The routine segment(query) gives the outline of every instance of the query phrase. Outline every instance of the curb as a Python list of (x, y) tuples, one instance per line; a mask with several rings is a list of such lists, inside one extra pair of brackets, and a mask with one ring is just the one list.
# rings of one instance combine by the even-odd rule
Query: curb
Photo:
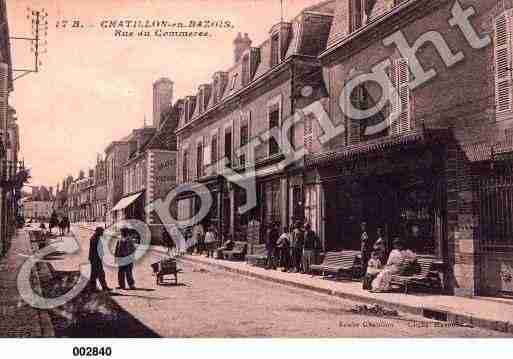
[(376, 299), (352, 293), (347, 293), (341, 290), (333, 290), (322, 288), (316, 286), (278, 278), (253, 272), (249, 270), (234, 268), (218, 263), (208, 263), (197, 259), (189, 255), (180, 258), (181, 260), (213, 267), (229, 272), (249, 277), (255, 278), (288, 286), (308, 290), (319, 293), (338, 297), (344, 299), (355, 301), (367, 304), (377, 304), (392, 309), (406, 313), (422, 316), (426, 316), (426, 312), (434, 312), (443, 314), (447, 319), (446, 321), (453, 324), (475, 327), (513, 334), (513, 323), (505, 321), (496, 321), (484, 318), (480, 318), (451, 311), (442, 311), (439, 309), (390, 302), (383, 299)]

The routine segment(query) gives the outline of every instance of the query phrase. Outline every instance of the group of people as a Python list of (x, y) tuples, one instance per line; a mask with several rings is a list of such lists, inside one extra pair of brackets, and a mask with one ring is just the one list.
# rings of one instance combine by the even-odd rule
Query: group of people
[(280, 236), (278, 223), (273, 223), (267, 231), (266, 242), (267, 261), (266, 266), (267, 269), (276, 269), (280, 266), (284, 272), (291, 271), (305, 273), (310, 273), (310, 266), (316, 263), (321, 248), (321, 244), (318, 236), (312, 229), (309, 223), (303, 225), (300, 221), (289, 227), (291, 228), (284, 227)]
[(203, 224), (199, 223), (193, 227), (192, 232), (192, 237), (194, 242), (194, 246), (189, 247), (189, 252), (192, 253), (196, 248), (196, 252), (201, 255), (206, 251), (207, 257), (214, 257), (215, 247), (218, 241), (218, 235), (215, 226), (209, 225), (205, 231)]
[[(114, 255), (118, 261), (118, 289), (127, 289), (136, 290), (133, 273), (133, 256), (136, 250), (137, 239), (133, 236), (128, 228), (124, 227), (120, 229), (120, 238), (116, 243)], [(97, 281), (99, 281), (102, 291), (112, 291), (107, 284), (103, 264), (103, 246), (100, 242), (105, 230), (101, 227), (97, 227), (93, 235), (90, 239), (89, 257), (89, 261), (91, 265), (91, 275), (88, 288), (92, 291), (97, 291)]]
[(377, 228), (377, 237), (374, 243), (370, 239), (367, 232), (367, 227), (365, 221), (361, 225), (361, 247), (363, 276), (363, 288), (372, 292), (385, 292), (391, 289), (392, 276), (396, 274), (408, 274), (408, 272), (413, 271), (416, 263), (416, 256), (414, 252), (407, 248), (406, 244), (399, 237), (395, 237), (392, 244), (393, 248), (389, 255), (381, 228)]

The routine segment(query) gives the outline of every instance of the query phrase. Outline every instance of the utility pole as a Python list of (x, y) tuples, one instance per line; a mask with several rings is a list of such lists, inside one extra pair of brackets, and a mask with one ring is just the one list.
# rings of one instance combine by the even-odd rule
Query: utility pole
[[(30, 42), (31, 52), (34, 53), (34, 64), (32, 68), (13, 68), (13, 73), (20, 73), (12, 79), (14, 81), (23, 77), (31, 73), (37, 73), (42, 65), (42, 62), (40, 56), (47, 52), (47, 42), (46, 38), (48, 34), (48, 14), (44, 9), (40, 10), (34, 10), (27, 6), (27, 20), (32, 19), (32, 37), (25, 36), (23, 37), (11, 37), (12, 40), (26, 41)], [(44, 42), (41, 41), (45, 38)]]

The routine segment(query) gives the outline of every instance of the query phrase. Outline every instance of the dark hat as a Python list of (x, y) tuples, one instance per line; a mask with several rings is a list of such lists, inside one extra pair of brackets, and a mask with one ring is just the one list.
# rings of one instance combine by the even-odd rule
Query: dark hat
[(96, 227), (95, 231), (95, 235), (98, 236), (102, 236), (104, 232), (104, 231), (103, 227)]

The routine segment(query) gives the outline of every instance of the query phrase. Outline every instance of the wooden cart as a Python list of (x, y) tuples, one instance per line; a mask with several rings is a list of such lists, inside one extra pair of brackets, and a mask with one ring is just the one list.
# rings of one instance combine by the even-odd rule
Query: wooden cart
[(178, 273), (182, 272), (177, 266), (177, 261), (174, 258), (164, 259), (157, 263), (152, 266), (154, 270), (156, 278), (156, 285), (160, 285), (164, 283), (164, 275), (174, 275), (175, 281), (175, 285), (179, 284), (178, 283)]

